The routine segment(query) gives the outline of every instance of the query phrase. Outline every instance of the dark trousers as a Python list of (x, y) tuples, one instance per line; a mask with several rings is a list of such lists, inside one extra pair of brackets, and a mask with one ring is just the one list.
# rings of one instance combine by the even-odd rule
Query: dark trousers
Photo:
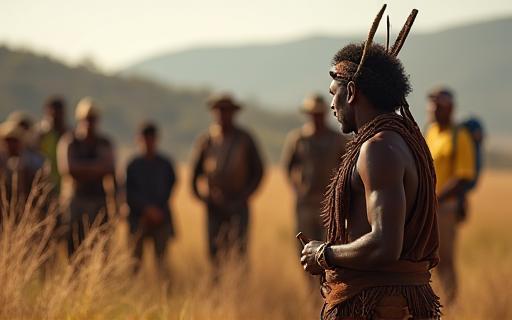
[(209, 254), (214, 267), (218, 267), (222, 255), (233, 252), (233, 250), (242, 257), (245, 256), (247, 248), (247, 238), (249, 219), (249, 211), (247, 203), (236, 206), (230, 206), (222, 207), (211, 205), (208, 206), (208, 242)]
[(102, 218), (102, 223), (106, 222), (106, 212), (104, 212), (106, 208), (106, 203), (104, 197), (94, 197), (90, 198), (80, 197), (75, 197), (71, 199), (69, 207), (70, 218), (69, 223), (69, 229), (67, 234), (68, 250), (68, 254), (71, 256), (84, 239), (86, 235), (86, 231), (95, 220), (100, 212), (102, 212), (104, 216)]
[(163, 223), (162, 225), (149, 227), (144, 227), (142, 226), (137, 230), (138, 227), (132, 228), (138, 231), (135, 234), (136, 240), (135, 255), (139, 260), (142, 258), (143, 250), (143, 245), (145, 240), (151, 240), (153, 243), (156, 257), (159, 263), (162, 263), (165, 253), (168, 241), (171, 237), (171, 225), (168, 223)]

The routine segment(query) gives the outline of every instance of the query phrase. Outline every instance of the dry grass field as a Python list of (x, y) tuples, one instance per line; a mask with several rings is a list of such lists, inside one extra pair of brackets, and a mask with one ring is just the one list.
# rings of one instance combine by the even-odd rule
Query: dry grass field
[[(37, 271), (46, 252), (50, 253), (54, 250), (52, 246), (42, 246), (44, 239), (41, 231), (50, 226), (27, 221), (22, 228), (4, 228), (0, 237), (0, 319), (269, 319), (317, 319), (319, 306), (318, 293), (309, 290), (298, 261), (293, 214), (293, 198), (280, 170), (272, 169), (267, 173), (263, 185), (253, 201), (250, 236), (250, 267), (244, 269), (236, 259), (230, 259), (220, 283), (214, 287), (209, 280), (209, 266), (206, 257), (204, 212), (202, 206), (192, 198), (188, 185), (189, 175), (184, 168), (180, 172), (180, 183), (172, 201), (178, 230), (178, 238), (169, 247), (169, 277), (158, 277), (150, 259), (146, 259), (144, 267), (136, 276), (132, 276), (129, 250), (122, 241), (108, 240), (122, 238), (123, 228), (94, 230), (78, 258), (69, 262), (59, 258), (54, 269), (42, 273)], [(490, 171), (485, 173), (479, 191), (473, 196), (470, 220), (463, 225), (459, 244), (460, 296), (457, 304), (445, 312), (445, 319), (512, 319), (512, 210), (507, 199), (511, 196), (512, 172)]]

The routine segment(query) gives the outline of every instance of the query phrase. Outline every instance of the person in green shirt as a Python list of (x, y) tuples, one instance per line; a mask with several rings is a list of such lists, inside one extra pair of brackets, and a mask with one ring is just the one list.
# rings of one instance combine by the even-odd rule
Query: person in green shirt
[(50, 167), (50, 180), (55, 186), (54, 191), (58, 196), (60, 189), (60, 182), (61, 178), (58, 170), (57, 157), (57, 147), (59, 139), (67, 132), (67, 127), (65, 114), (66, 108), (66, 102), (61, 96), (51, 96), (46, 101), (44, 105), (44, 114), (39, 129), (39, 147), (41, 154), (48, 160)]

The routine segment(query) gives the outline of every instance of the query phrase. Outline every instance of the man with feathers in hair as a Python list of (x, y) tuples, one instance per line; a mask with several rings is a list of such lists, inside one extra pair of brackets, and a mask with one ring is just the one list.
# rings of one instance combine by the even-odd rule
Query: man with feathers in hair
[(438, 264), (438, 235), (436, 211), (435, 174), (430, 153), (405, 99), (411, 88), (403, 67), (397, 56), (413, 23), (417, 10), (413, 11), (392, 47), (371, 43), (386, 6), (384, 5), (374, 22), (366, 42), (362, 44), (350, 44), (336, 53), (332, 63), (330, 91), (333, 97), (331, 106), (345, 133), (355, 132), (354, 138), (350, 143), (325, 198), (323, 215), (327, 230), (326, 241), (308, 241), (302, 252), (301, 263), (306, 271), (322, 277), (322, 295), (325, 301), (321, 319), (439, 319), (441, 313), (439, 299), (430, 286), (430, 270)]

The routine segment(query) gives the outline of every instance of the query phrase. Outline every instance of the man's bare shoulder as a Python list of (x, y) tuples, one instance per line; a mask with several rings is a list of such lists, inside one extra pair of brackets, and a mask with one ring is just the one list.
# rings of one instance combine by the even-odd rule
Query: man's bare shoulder
[(380, 158), (381, 157), (391, 157), (384, 160), (387, 162), (393, 160), (399, 160), (402, 158), (404, 150), (408, 149), (407, 145), (404, 139), (398, 133), (391, 131), (383, 131), (376, 134), (364, 143), (361, 148), (361, 154), (365, 154), (368, 156)]
[(58, 143), (61, 145), (68, 145), (72, 143), (74, 141), (75, 137), (74, 132), (70, 131), (65, 133), (64, 133), (61, 138), (60, 138)]
[(302, 127), (293, 129), (290, 132), (289, 131), (286, 137), (286, 142), (291, 143), (295, 143), (301, 138), (303, 129), (302, 130)]
[(375, 179), (375, 175), (384, 177), (396, 174), (402, 175), (405, 167), (405, 164), (409, 157), (407, 155), (407, 145), (401, 136), (397, 133), (390, 131), (384, 131), (378, 133), (364, 143), (361, 148), (359, 158), (357, 162), (357, 168), (362, 178), (365, 176), (370, 179)]
[(198, 135), (196, 138), (194, 146), (194, 149), (201, 149), (206, 147), (210, 139), (210, 132), (211, 131), (207, 130)]

